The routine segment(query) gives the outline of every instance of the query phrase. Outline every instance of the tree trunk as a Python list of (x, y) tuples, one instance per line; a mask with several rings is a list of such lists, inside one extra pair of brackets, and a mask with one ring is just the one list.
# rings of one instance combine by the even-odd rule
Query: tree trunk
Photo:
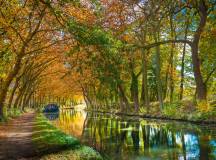
[(29, 103), (34, 91), (35, 90), (30, 90), (27, 92), (26, 93), (25, 99), (23, 103), (23, 107), (28, 106), (29, 107), (30, 106)]
[[(186, 49), (186, 43), (184, 43), (182, 56), (181, 69), (181, 73), (180, 88), (179, 99), (182, 100), (183, 98), (184, 84), (184, 70), (185, 62), (184, 64)], [(187, 21), (186, 24), (185, 36), (184, 39), (187, 40), (187, 36), (188, 28), (189, 25)]]
[(149, 105), (149, 97), (148, 88), (147, 73), (147, 56), (145, 52), (143, 50), (142, 59), (142, 86), (141, 97), (141, 101), (148, 109)]
[(23, 95), (23, 100), (21, 104), (21, 108), (23, 112), (26, 104), (26, 101), (28, 93), (28, 91), (26, 91)]
[(16, 61), (13, 68), (9, 74), (8, 75), (6, 79), (3, 84), (2, 89), (0, 92), (0, 119), (3, 118), (4, 115), (2, 114), (4, 114), (3, 111), (5, 100), (7, 95), (8, 89), (14, 77), (16, 76), (20, 69), (21, 65), (22, 56), (17, 56)]
[(88, 93), (87, 89), (85, 87), (81, 86), (84, 97), (84, 99), (86, 103), (87, 107), (92, 107), (93, 105)]
[(13, 105), (15, 108), (18, 108), (19, 101), (22, 96), (23, 89), (22, 87), (19, 91), (17, 96)]
[(192, 58), (193, 68), (196, 85), (197, 94), (197, 98), (198, 100), (202, 100), (206, 101), (207, 99), (207, 88), (203, 80), (203, 78), (201, 72), (201, 65), (198, 52), (199, 50), (199, 45), (201, 34), (202, 33), (204, 28), (206, 24), (207, 16), (208, 15), (207, 10), (208, 10), (206, 6), (204, 1), (200, 1), (199, 8), (200, 20), (199, 25), (196, 32), (195, 32), (194, 36), (194, 40), (193, 40), (191, 48), (192, 48)]
[(134, 103), (134, 108), (137, 113), (139, 110), (139, 103), (138, 88), (138, 78), (134, 73), (133, 71), (131, 74), (132, 79), (131, 84), (131, 97)]
[(20, 110), (22, 110), (22, 106), (24, 95), (24, 91), (21, 95), (21, 96), (18, 101), (18, 105), (16, 106), (18, 106)]
[[(173, 43), (171, 43), (170, 58), (169, 65), (170, 63), (169, 75), (170, 73), (170, 81), (169, 85), (170, 95), (170, 103), (174, 102), (173, 101), (174, 85), (173, 75), (174, 73), (174, 66), (173, 62), (174, 56), (174, 50), (175, 44)], [(175, 38), (174, 34), (175, 30), (173, 24), (172, 16), (171, 15), (170, 20), (171, 35), (171, 39), (174, 39)]]
[(192, 50), (192, 56), (193, 68), (194, 74), (196, 85), (197, 96), (198, 100), (207, 100), (207, 89), (205, 83), (204, 83), (200, 68), (200, 61), (198, 55), (198, 47), (197, 45), (193, 45)]
[(164, 87), (163, 92), (163, 98), (166, 99), (168, 95), (168, 84), (169, 72), (170, 64), (168, 64), (167, 67), (165, 77)]
[(125, 109), (127, 110), (130, 106), (127, 98), (124, 92), (123, 88), (121, 84), (118, 84), (118, 87), (120, 99), (122, 99), (122, 100), (124, 107), (127, 107)]
[(25, 102), (25, 106), (29, 105), (27, 106), (30, 107), (29, 103), (32, 96), (33, 95), (33, 91), (29, 94), (28, 95)]
[(12, 104), (15, 93), (15, 92), (17, 88), (19, 83), (18, 84), (19, 80), (18, 77), (15, 82), (15, 84), (12, 90), (9, 100), (8, 104), (8, 108), (9, 108), (13, 107), (11, 106)]
[(185, 62), (184, 64), (185, 57), (186, 47), (186, 43), (184, 43), (183, 52), (182, 56), (181, 69), (181, 75), (180, 86), (180, 90), (179, 99), (182, 100), (183, 98), (184, 84), (184, 70)]
[[(160, 72), (161, 68), (160, 55), (160, 46), (156, 46), (156, 54), (155, 58), (156, 64), (156, 74), (157, 90), (158, 98), (161, 111), (163, 108), (163, 92), (161, 79)], [(158, 39), (156, 35), (154, 35), (155, 36), (154, 38), (156, 43), (158, 40)]]

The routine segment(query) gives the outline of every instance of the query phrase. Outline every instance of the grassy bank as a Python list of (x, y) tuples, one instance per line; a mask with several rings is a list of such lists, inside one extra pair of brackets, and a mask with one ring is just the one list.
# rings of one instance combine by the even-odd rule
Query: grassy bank
[(55, 127), (50, 123), (46, 120), (46, 118), (39, 114), (36, 118), (36, 124), (34, 128), (33, 136), (32, 138), (39, 156), (41, 160), (56, 160), (60, 159), (65, 160), (102, 160), (102, 158), (99, 153), (90, 147), (80, 144), (79, 140), (75, 138), (64, 133)]
[(89, 109), (86, 110), (88, 111), (93, 111), (105, 113), (109, 113), (118, 115), (137, 116), (143, 118), (151, 118), (160, 119), (171, 120), (186, 121), (194, 123), (195, 123), (216, 124), (216, 108), (215, 104), (210, 105), (211, 109), (211, 110), (203, 112), (196, 109), (197, 107), (191, 102), (178, 102), (174, 103), (165, 103), (163, 109), (159, 108), (159, 106), (157, 103), (153, 104), (148, 108), (144, 106), (141, 106), (138, 112), (134, 112), (133, 106), (129, 109), (123, 111), (119, 109), (110, 109), (101, 108), (97, 110)]

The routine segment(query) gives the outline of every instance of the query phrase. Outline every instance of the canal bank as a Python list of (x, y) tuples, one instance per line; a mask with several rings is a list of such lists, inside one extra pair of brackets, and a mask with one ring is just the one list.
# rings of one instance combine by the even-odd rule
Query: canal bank
[(42, 114), (38, 114), (35, 119), (35, 124), (33, 128), (33, 133), (32, 138), (35, 148), (36, 146), (37, 157), (38, 157), (42, 160), (55, 160), (59, 159), (76, 160), (101, 160), (103, 159), (99, 153), (92, 148), (81, 144), (79, 140), (72, 135), (68, 135), (63, 132), (52, 125)]
[(204, 113), (204, 117), (203, 114), (198, 113), (192, 114), (194, 113), (189, 114), (185, 114), (181, 112), (179, 112), (179, 114), (183, 114), (185, 115), (179, 118), (175, 118), (174, 116), (168, 116), (164, 114), (157, 114), (159, 115), (146, 113), (145, 114), (141, 113), (129, 112), (131, 113), (125, 112), (116, 111), (98, 110), (86, 109), (87, 112), (95, 112), (111, 114), (116, 115), (128, 116), (135, 117), (151, 119), (166, 120), (170, 120), (182, 122), (187, 122), (195, 124), (203, 124), (212, 125), (216, 125), (216, 119), (209, 119), (208, 114), (210, 113)]

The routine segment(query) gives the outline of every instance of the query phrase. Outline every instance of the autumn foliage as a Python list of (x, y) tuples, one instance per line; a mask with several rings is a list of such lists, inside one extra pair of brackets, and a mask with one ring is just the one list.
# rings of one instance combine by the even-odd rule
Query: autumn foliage
[(164, 104), (182, 101), (190, 101), (202, 112), (212, 109), (211, 104), (215, 100), (216, 80), (216, 48), (214, 44), (216, 36), (215, 25), (216, 10), (214, 1), (179, 1), (161, 1), (155, 0), (143, 1), (103, 0), (99, 1), (87, 0), (76, 1), (50, 0), (26, 0), (20, 1), (16, 0), (8, 1), (0, 0), (0, 88), (0, 116), (3, 116), (3, 109), (33, 107), (43, 105), (51, 97), (56, 101), (62, 98), (64, 102), (71, 100), (76, 101), (74, 97), (81, 96), (87, 105), (96, 109), (109, 108), (127, 111), (133, 110), (137, 112), (142, 108), (148, 109), (156, 103), (162, 112)]

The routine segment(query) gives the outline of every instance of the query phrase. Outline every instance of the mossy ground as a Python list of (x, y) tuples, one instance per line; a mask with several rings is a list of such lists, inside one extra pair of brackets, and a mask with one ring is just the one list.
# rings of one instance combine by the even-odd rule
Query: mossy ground
[(99, 153), (90, 147), (86, 146), (80, 144), (79, 140), (75, 138), (64, 133), (58, 129), (54, 127), (51, 123), (49, 123), (43, 115), (39, 114), (36, 118), (36, 124), (34, 128), (33, 136), (32, 138), (37, 150), (41, 160), (59, 160), (57, 159), (66, 160), (102, 160), (102, 158)]

